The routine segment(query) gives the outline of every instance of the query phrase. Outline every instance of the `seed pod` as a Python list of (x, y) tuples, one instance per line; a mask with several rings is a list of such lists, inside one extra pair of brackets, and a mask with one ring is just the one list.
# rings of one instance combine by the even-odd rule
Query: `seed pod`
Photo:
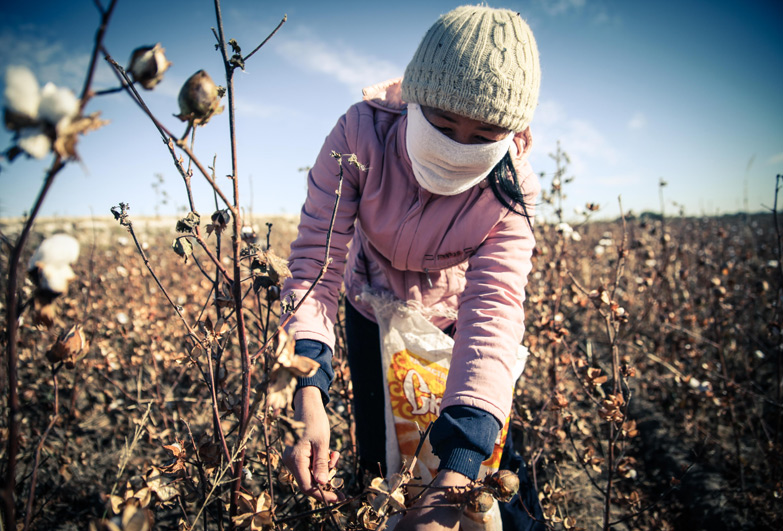
[(152, 46), (143, 46), (133, 50), (128, 69), (128, 71), (133, 80), (141, 84), (147, 90), (153, 89), (163, 78), (164, 73), (172, 64), (165, 56), (165, 49), (161, 47), (160, 42)]
[(519, 481), (519, 477), (513, 472), (509, 470), (500, 470), (493, 474), (492, 476), (495, 489), (496, 490), (500, 501), (508, 501), (518, 492), (520, 484)]
[(469, 498), (467, 504), (467, 508), (471, 511), (477, 513), (484, 513), (488, 511), (493, 507), (495, 500), (491, 493), (487, 490), (483, 488), (475, 489), (469, 493)]
[(70, 369), (74, 367), (80, 353), (86, 350), (87, 346), (87, 342), (81, 325), (74, 325), (68, 330), (60, 335), (57, 340), (47, 353), (47, 358), (50, 362), (55, 363), (59, 361), (64, 361), (66, 367)]
[(207, 72), (203, 70), (199, 70), (186, 81), (179, 92), (178, 101), (180, 109), (179, 118), (183, 121), (188, 121), (194, 124), (206, 124), (213, 115), (221, 113), (224, 108), (219, 105), (223, 90), (216, 86), (214, 82)]

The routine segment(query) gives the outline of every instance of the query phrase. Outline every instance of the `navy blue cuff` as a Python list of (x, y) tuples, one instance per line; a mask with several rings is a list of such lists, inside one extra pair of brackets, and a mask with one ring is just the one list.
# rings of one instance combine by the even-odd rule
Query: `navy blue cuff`
[(315, 360), (320, 366), (316, 373), (312, 377), (302, 378), (297, 378), (297, 383), (295, 392), (304, 387), (313, 386), (317, 387), (321, 392), (324, 405), (329, 402), (329, 389), (334, 377), (334, 371), (332, 365), (332, 349), (320, 341), (307, 339), (296, 340), (295, 347), (295, 354)]
[(444, 409), (434, 424), (429, 437), (435, 455), (440, 458), (439, 470), (446, 469), (458, 472), (473, 480), (477, 479), (482, 462), (491, 456), (501, 426), (497, 419), (491, 414), (480, 409), (468, 406), (451, 406)]

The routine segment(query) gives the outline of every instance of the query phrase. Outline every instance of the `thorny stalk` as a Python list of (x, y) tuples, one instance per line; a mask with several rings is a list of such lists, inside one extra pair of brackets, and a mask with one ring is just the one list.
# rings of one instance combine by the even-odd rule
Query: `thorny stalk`
[[(616, 461), (616, 443), (621, 431), (616, 425), (614, 419), (609, 418), (608, 423), (607, 474), (604, 505), (603, 524), (604, 531), (609, 531), (610, 527), (611, 499)], [(607, 336), (610, 344), (613, 381), (613, 396), (619, 396), (622, 392), (621, 383), (621, 375), (619, 369), (619, 351), (617, 343), (617, 337), (620, 323), (612, 307), (605, 314), (605, 323)], [(612, 287), (610, 300), (612, 304), (616, 304), (614, 299), (623, 273), (626, 253), (626, 237), (627, 231), (625, 217), (622, 206), (621, 198), (618, 197), (621, 218), (623, 222), (623, 230), (618, 254), (618, 258)], [(619, 423), (620, 427), (625, 422), (630, 401), (630, 393), (625, 401), (626, 406)]]
[[(237, 334), (241, 359), (241, 391), (238, 439), (243, 440), (247, 432), (249, 417), (252, 365), (248, 348), (246, 328), (243, 310), (243, 302), (240, 265), (241, 224), (239, 202), (239, 177), (237, 153), (236, 132), (235, 100), (233, 80), (234, 65), (230, 62), (226, 46), (220, 0), (214, 0), (215, 10), (219, 36), (218, 45), (224, 61), (227, 90), (229, 118), (229, 137), (230, 135), (233, 194), (232, 223), (233, 221), (232, 245), (235, 283), (231, 284), (237, 323)], [(245, 455), (244, 450), (238, 455), (233, 473), (235, 481), (232, 492), (230, 510), (230, 517), (236, 516), (237, 503), (242, 481), (242, 470), (244, 466)]]
[(9, 270), (6, 291), (6, 352), (8, 387), (8, 428), (6, 474), (2, 493), (5, 529), (16, 530), (14, 491), (16, 487), (16, 465), (19, 446), (19, 416), (20, 407), (18, 395), (18, 345), (17, 291), (19, 262), (34, 221), (57, 173), (64, 167), (64, 163), (58, 154), (47, 174), (32, 211), (12, 251), (9, 261)]
[[(16, 242), (13, 246), (9, 259), (6, 295), (6, 350), (8, 397), (8, 430), (6, 472), (0, 495), (3, 503), (3, 520), (6, 530), (16, 530), (15, 500), (17, 455), (19, 450), (19, 421), (18, 417), (20, 408), (18, 393), (18, 353), (17, 348), (18, 338), (17, 289), (20, 259), (28, 240), (29, 233), (54, 179), (67, 162), (57, 153), (47, 173), (31, 212)], [(106, 9), (99, 8), (101, 19), (95, 37), (92, 55), (83, 86), (79, 110), (80, 115), (89, 100), (98, 51), (102, 47), (102, 42), (117, 0), (112, 0)]]
[[(123, 454), (119, 464), (114, 483), (110, 492), (110, 497), (115, 495), (121, 477), (134, 452), (135, 448), (143, 433), (147, 422), (149, 418), (152, 402), (150, 402), (144, 414), (135, 429), (133, 438), (130, 444), (126, 441)], [(102, 518), (105, 518), (108, 508), (106, 508)]]
[[(778, 270), (778, 303), (776, 307), (778, 319), (778, 323), (780, 323), (781, 310), (780, 305), (781, 295), (783, 295), (783, 243), (781, 240), (781, 230), (779, 224), (777, 204), (779, 195), (783, 181), (783, 174), (776, 174), (776, 180), (774, 202), (772, 211), (775, 229), (776, 239)], [(778, 345), (777, 349), (776, 372), (776, 402), (778, 406), (783, 405), (783, 345)], [(781, 422), (783, 419), (783, 409), (779, 409), (777, 415), (774, 441), (774, 445), (777, 449), (780, 440), (781, 428)]]
[(31, 477), (24, 521), (23, 530), (29, 529), (33, 511), (33, 503), (35, 498), (35, 494), (38, 472), (40, 464), (40, 457), (41, 451), (50, 431), (57, 421), (59, 417), (59, 389), (57, 375), (58, 371), (62, 366), (62, 362), (56, 367), (53, 365), (51, 369), (54, 397), (54, 410), (50, 421), (40, 439), (36, 448), (33, 468)]

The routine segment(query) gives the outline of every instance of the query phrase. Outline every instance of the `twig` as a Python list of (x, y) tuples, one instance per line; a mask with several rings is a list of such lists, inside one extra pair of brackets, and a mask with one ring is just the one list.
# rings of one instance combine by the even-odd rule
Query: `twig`
[(8, 381), (8, 424), (6, 474), (3, 488), (1, 492), (4, 508), (5, 529), (16, 530), (16, 524), (14, 494), (16, 487), (16, 470), (19, 436), (19, 421), (18, 417), (20, 410), (18, 394), (18, 350), (17, 290), (19, 262), (34, 221), (57, 173), (65, 166), (60, 155), (56, 155), (43, 184), (30, 215), (27, 220), (9, 259), (6, 298), (6, 354)]
[[(614, 478), (616, 442), (621, 432), (615, 425), (614, 419), (609, 418), (608, 425), (607, 472), (603, 518), (603, 531), (609, 531), (610, 527), (609, 523), (611, 508), (611, 496)], [(613, 382), (613, 394), (622, 396), (621, 391), (621, 377), (619, 369), (619, 355), (617, 343), (617, 337), (620, 323), (611, 308), (610, 310), (604, 314), (605, 329), (610, 342)], [(621, 218), (623, 222), (623, 230), (611, 293), (611, 303), (616, 304), (614, 300), (624, 268), (625, 259), (626, 225), (620, 196), (618, 198)], [(620, 423), (621, 427), (627, 416), (627, 406), (630, 400), (626, 400), (626, 407)]]
[(279, 331), (287, 325), (301, 306), (311, 294), (315, 287), (325, 274), (331, 262), (330, 253), (330, 245), (339, 204), (344, 176), (344, 172), (342, 164), (342, 159), (343, 155), (339, 154), (333, 153), (333, 157), (337, 160), (339, 169), (337, 189), (335, 191), (335, 200), (329, 226), (327, 232), (325, 248), (325, 254), (323, 264), (318, 274), (305, 293), (302, 297), (279, 325), (277, 330), (271, 335), (260, 349), (251, 357), (251, 361), (255, 361), (269, 346), (279, 333)]
[[(241, 393), (238, 438), (244, 440), (249, 425), (252, 363), (248, 347), (246, 328), (243, 311), (243, 298), (241, 284), (239, 280), (241, 276), (240, 263), (241, 224), (239, 202), (239, 178), (236, 133), (235, 98), (233, 80), (233, 73), (235, 66), (230, 60), (227, 53), (220, 0), (214, 0), (215, 12), (218, 28), (218, 46), (224, 61), (227, 90), (231, 155), (233, 193), (232, 216), (233, 226), (232, 245), (234, 268), (234, 278), (238, 280), (231, 285), (237, 322), (237, 334), (241, 359)], [(233, 472), (234, 484), (232, 490), (230, 509), (230, 517), (236, 516), (237, 501), (241, 486), (245, 454), (243, 449), (238, 455)]]
[(283, 524), (304, 518), (304, 517), (322, 513), (328, 511), (332, 511), (348, 505), (360, 497), (359, 495), (333, 504), (310, 510), (282, 518), (274, 519), (275, 524)]
[[(659, 504), (665, 497), (678, 488), (678, 484), (673, 484), (654, 501), (643, 508), (625, 517), (610, 523), (609, 525), (612, 526), (628, 521), (637, 517)], [(691, 463), (683, 472), (679, 479), (680, 482), (695, 465), (695, 463)]]
[[(187, 182), (189, 178), (174, 150), (175, 136), (168, 131), (152, 113), (128, 77), (123, 67), (116, 62), (110, 55), (106, 49), (102, 48), (105, 60), (112, 66), (116, 74), (125, 84), (125, 88), (131, 97), (141, 108), (153, 123), (160, 134), (164, 143), (168, 148), (176, 166), (183, 178)], [(231, 211), (234, 215), (234, 209), (231, 203), (211, 176), (189, 148), (182, 142), (176, 141), (177, 146), (190, 158), (224, 203)]]
[[(776, 180), (774, 202), (772, 211), (775, 229), (777, 248), (778, 274), (778, 295), (779, 299), (783, 289), (783, 243), (781, 240), (781, 232), (779, 224), (777, 207), (779, 194), (783, 180), (783, 174), (776, 174)], [(783, 404), (783, 349), (779, 345), (777, 349), (776, 372), (776, 401), (778, 405)], [(774, 439), (775, 443), (774, 447), (778, 447), (781, 431), (781, 426), (783, 419), (783, 410), (779, 410), (776, 421), (775, 435)], [(780, 313), (780, 306), (778, 303), (775, 307), (779, 316)]]
[(255, 48), (248, 54), (242, 58), (242, 61), (245, 62), (253, 55), (270, 40), (287, 20), (287, 14), (285, 14), (280, 22), (274, 30)]
[(93, 92), (93, 96), (97, 97), (98, 96), (102, 96), (117, 93), (127, 89), (124, 84), (117, 87), (107, 89), (103, 89), (98, 91)]
[(51, 370), (53, 382), (54, 400), (54, 412), (45, 430), (40, 439), (36, 448), (33, 469), (31, 477), (29, 491), (26, 508), (23, 530), (28, 530), (31, 521), (33, 504), (35, 495), (41, 450), (52, 428), (59, 418), (59, 389), (57, 377), (57, 373), (62, 366), (62, 363), (56, 367), (52, 366)]
[[(115, 480), (110, 493), (110, 497), (115, 494), (120, 478), (122, 475), (144, 430), (146, 423), (149, 418), (150, 410), (152, 406), (152, 402), (150, 402), (141, 420), (135, 429), (133, 438), (129, 446), (126, 440), (126, 442), (122, 458), (118, 466), (118, 470), (115, 476)], [(104, 518), (108, 509), (108, 507), (104, 512)]]
[(99, 12), (101, 13), (101, 21), (95, 37), (95, 41), (87, 73), (80, 98), (79, 114), (81, 114), (90, 98), (89, 99), (90, 90), (93, 79), (98, 57), (107, 27), (113, 11), (118, 0), (111, 0), (109, 6), (105, 10), (98, 5)]
[(207, 357), (208, 371), (208, 381), (213, 412), (213, 423), (215, 427), (215, 431), (219, 434), (219, 437), (226, 462), (230, 462), (231, 458), (225, 436), (220, 421), (220, 417), (218, 407), (218, 402), (216, 392), (216, 387), (215, 376), (212, 361), (212, 357), (211, 348), (204, 351)]
[(572, 447), (576, 454), (577, 460), (580, 464), (588, 477), (593, 486), (606, 498), (606, 493), (598, 484), (592, 476), (582, 458), (579, 451), (576, 446), (571, 430), (570, 423), (566, 423), (565, 430), (570, 442)]
[(139, 253), (143, 260), (145, 265), (155, 281), (159, 288), (175, 311), (188, 331), (189, 335), (199, 342), (201, 340), (182, 314), (181, 307), (175, 303), (162, 284), (154, 271), (133, 229), (132, 222), (126, 217), (125, 221), (121, 221), (131, 235)]

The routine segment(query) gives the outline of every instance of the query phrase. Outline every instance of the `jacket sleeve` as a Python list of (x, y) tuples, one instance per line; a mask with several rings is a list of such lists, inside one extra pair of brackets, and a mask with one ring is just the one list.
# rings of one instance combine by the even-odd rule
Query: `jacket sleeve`
[(329, 402), (329, 390), (334, 377), (334, 370), (332, 366), (332, 350), (322, 342), (314, 340), (302, 339), (295, 342), (295, 354), (312, 359), (318, 363), (319, 368), (313, 376), (309, 377), (298, 377), (297, 379), (295, 392), (304, 387), (313, 386), (317, 387), (321, 392), (323, 403), (326, 404)]
[(453, 355), (441, 409), (456, 405), (474, 407), (491, 413), (502, 426), (510, 411), (514, 386), (513, 369), (524, 330), (524, 291), (531, 268), (531, 258), (535, 243), (532, 231), (532, 221), (520, 215), (508, 212), (501, 219), (469, 260), (465, 289), (460, 297)]
[(483, 410), (468, 406), (455, 405), (442, 410), (434, 424), (430, 436), (430, 441), (434, 454), (440, 458), (439, 470), (446, 469), (458, 472), (473, 480), (477, 479), (482, 462), (491, 456), (497, 436), (502, 426), (493, 415)]
[[(339, 182), (338, 176), (340, 169), (331, 152), (347, 155), (352, 152), (348, 146), (356, 144), (347, 139), (348, 131), (356, 131), (350, 124), (358, 122), (358, 112), (353, 106), (338, 122), (326, 139), (313, 167), (308, 174), (307, 197), (301, 213), (297, 239), (292, 243), (289, 264), (292, 277), (286, 280), (281, 296), (283, 301), (300, 301), (318, 275), (324, 262), (326, 242)], [(346, 156), (342, 164), (343, 182), (329, 250), (330, 263), (325, 274), (287, 325), (287, 330), (297, 341), (307, 339), (320, 341), (333, 350), (335, 341), (334, 328), (338, 305), (338, 293), (343, 280), (348, 245), (352, 238), (359, 200), (359, 169), (347, 163)]]

